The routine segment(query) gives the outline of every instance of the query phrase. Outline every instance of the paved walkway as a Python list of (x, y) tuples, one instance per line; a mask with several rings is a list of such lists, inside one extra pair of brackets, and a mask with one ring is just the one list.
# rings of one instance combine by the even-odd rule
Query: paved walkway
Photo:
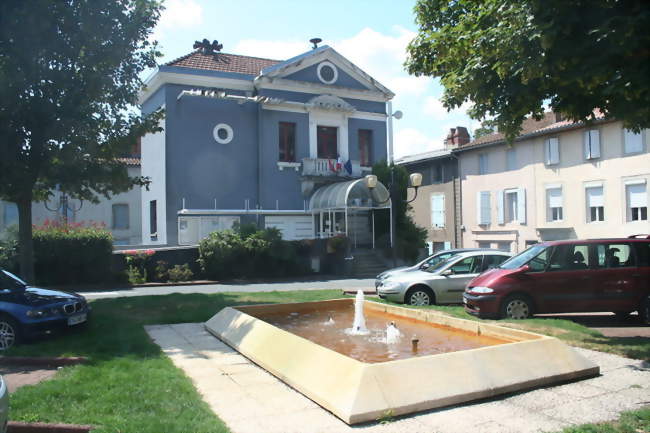
[(89, 300), (94, 299), (156, 295), (165, 295), (175, 293), (194, 293), (207, 294), (229, 292), (259, 292), (282, 291), (315, 290), (325, 290), (329, 289), (338, 290), (375, 290), (374, 279), (333, 279), (331, 280), (324, 280), (272, 282), (258, 283), (187, 285), (140, 287), (98, 292), (87, 292), (81, 293)]
[(576, 349), (601, 367), (601, 376), (573, 383), (550, 387), (476, 403), (429, 411), (405, 417), (386, 424), (374, 423), (351, 427), (251, 362), (210, 334), (200, 324), (156, 325), (146, 327), (147, 332), (180, 369), (192, 379), (203, 398), (234, 433), (301, 433), (307, 431), (315, 433), (362, 432), (373, 433), (496, 433), (554, 432), (570, 425), (615, 419), (621, 411), (637, 409), (650, 404), (650, 364), (613, 355), (581, 349)]

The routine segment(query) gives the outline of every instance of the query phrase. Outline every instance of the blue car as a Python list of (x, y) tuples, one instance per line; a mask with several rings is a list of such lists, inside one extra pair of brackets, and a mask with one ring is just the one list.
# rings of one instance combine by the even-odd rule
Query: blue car
[(0, 269), (0, 350), (5, 350), (24, 339), (52, 333), (54, 331), (79, 326), (87, 321), (91, 308), (84, 297), (74, 293), (30, 287), (22, 280), (8, 271)]

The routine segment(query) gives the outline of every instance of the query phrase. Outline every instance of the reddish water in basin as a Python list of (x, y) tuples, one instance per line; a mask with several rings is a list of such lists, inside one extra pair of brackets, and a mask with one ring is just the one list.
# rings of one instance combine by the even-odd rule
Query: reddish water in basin
[[(353, 324), (354, 307), (351, 302), (348, 306), (328, 307), (321, 310), (311, 310), (289, 313), (268, 313), (260, 311), (246, 311), (246, 313), (282, 329), (350, 357), (366, 363), (375, 363), (477, 348), (487, 346), (508, 343), (508, 341), (479, 335), (454, 328), (433, 324), (369, 309), (365, 309), (366, 326), (370, 332), (368, 335), (351, 335), (349, 331)], [(392, 321), (394, 322), (402, 335), (397, 343), (386, 344), (386, 325)], [(413, 351), (411, 339), (415, 334), (419, 340), (417, 350)], [(335, 323), (327, 324), (330, 316)]]

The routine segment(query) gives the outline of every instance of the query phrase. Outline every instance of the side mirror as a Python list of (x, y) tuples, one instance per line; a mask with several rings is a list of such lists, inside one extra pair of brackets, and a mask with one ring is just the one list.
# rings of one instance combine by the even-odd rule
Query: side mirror
[(519, 270), (520, 273), (526, 273), (530, 271), (530, 267), (527, 263), (526, 265), (523, 265)]
[(445, 276), (450, 276), (455, 274), (452, 268), (443, 271), (440, 275), (447, 277)]

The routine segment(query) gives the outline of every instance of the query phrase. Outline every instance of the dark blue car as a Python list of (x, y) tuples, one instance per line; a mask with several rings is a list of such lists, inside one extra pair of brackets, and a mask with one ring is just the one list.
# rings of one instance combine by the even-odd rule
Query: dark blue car
[(24, 281), (7, 271), (0, 269), (0, 350), (5, 350), (24, 339), (29, 338), (80, 325), (87, 321), (91, 308), (83, 296), (73, 293), (29, 287)]

